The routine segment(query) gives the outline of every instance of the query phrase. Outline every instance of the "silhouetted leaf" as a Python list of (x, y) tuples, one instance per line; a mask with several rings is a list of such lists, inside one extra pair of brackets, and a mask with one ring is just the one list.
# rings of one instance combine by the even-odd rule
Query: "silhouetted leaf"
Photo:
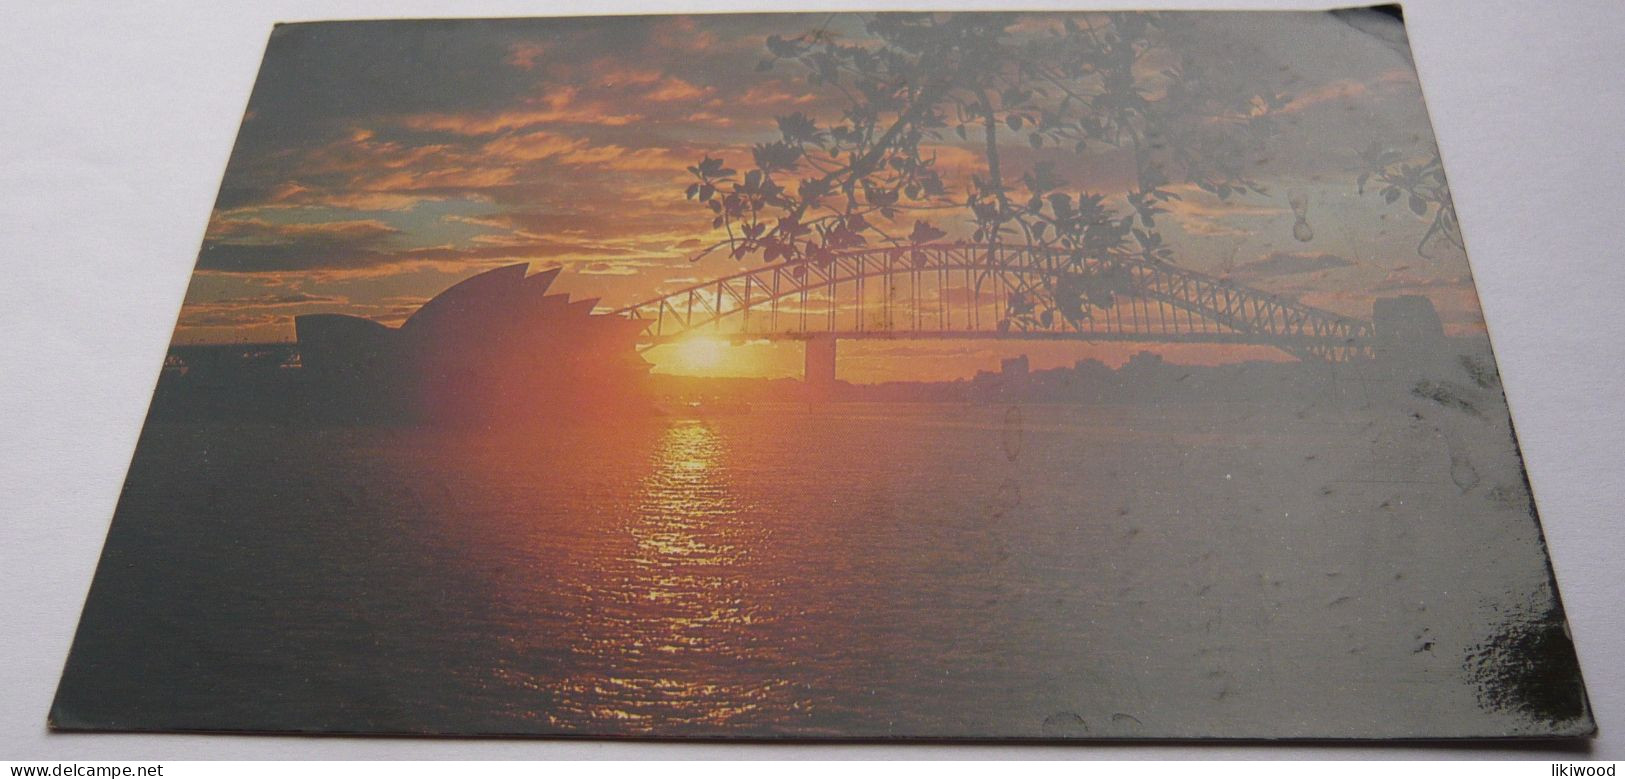
[(916, 244), (928, 243), (946, 237), (947, 233), (922, 220), (916, 222), (913, 230), (909, 237), (910, 242)]

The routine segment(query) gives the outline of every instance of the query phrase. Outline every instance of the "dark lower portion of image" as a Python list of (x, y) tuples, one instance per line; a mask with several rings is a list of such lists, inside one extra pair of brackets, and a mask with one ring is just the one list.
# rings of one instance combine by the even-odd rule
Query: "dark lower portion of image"
[(1313, 378), (1231, 400), (1182, 397), (1176, 366), (1160, 365), (1164, 382), (1137, 376), (1138, 398), (1101, 394), (1095, 402), (1033, 402), (1031, 381), (1017, 376), (971, 402), (757, 402), (746, 407), (680, 406), (614, 418), (524, 419), (469, 425), (335, 424), (154, 415), (143, 434), (52, 715), (56, 729), (809, 739), (1470, 738), (1580, 736), (1594, 728), (1498, 384), (1371, 382), (1357, 367), (1305, 369)]

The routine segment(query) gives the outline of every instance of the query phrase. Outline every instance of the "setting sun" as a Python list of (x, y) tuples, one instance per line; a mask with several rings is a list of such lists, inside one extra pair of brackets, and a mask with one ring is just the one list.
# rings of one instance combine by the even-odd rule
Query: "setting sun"
[(684, 371), (697, 372), (715, 369), (722, 363), (727, 345), (716, 339), (701, 337), (683, 341), (676, 347), (674, 356), (679, 368)]

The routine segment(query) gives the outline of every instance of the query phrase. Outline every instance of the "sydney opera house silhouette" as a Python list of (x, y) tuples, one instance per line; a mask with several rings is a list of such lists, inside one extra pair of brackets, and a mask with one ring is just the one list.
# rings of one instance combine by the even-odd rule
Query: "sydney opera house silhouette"
[(634, 348), (642, 323), (619, 317), (592, 314), (596, 299), (570, 300), (566, 294), (546, 294), (560, 270), (555, 268), (527, 276), (527, 263), (500, 267), (466, 279), (428, 301), (397, 328), (354, 315), (308, 314), (295, 319), (302, 382), (313, 410), (339, 416), (392, 417), (426, 420), (488, 420), (612, 410), (617, 401), (637, 395), (650, 367)]

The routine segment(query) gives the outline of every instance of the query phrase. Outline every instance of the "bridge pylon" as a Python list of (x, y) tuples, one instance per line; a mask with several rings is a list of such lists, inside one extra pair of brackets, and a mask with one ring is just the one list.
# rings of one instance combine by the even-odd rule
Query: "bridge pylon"
[(836, 336), (830, 333), (814, 333), (804, 341), (804, 383), (815, 397), (828, 398), (833, 392), (836, 380)]

